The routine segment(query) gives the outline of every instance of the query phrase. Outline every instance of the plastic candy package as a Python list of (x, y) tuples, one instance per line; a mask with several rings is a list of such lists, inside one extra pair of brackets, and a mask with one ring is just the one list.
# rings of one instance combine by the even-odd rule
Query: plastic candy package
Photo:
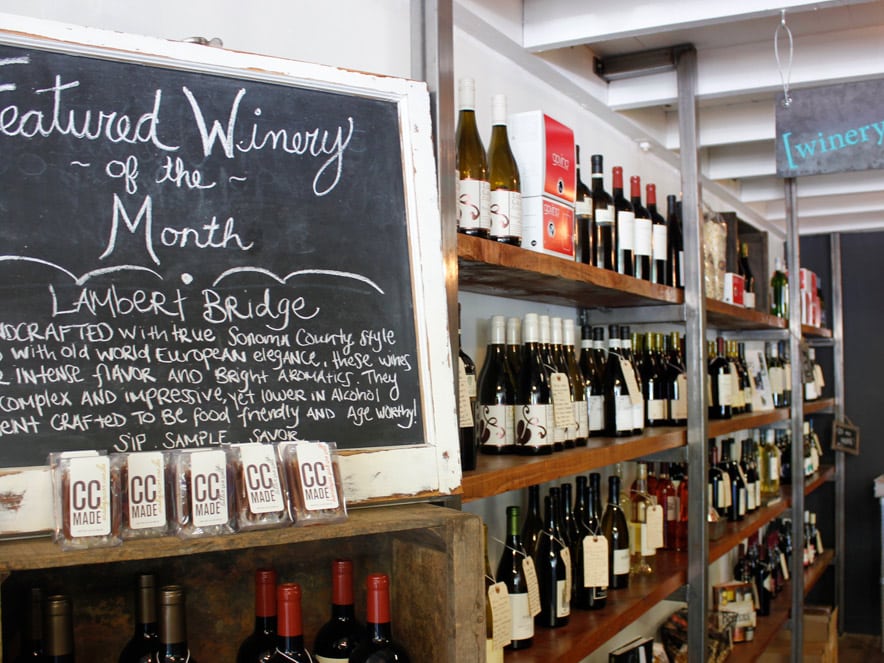
[(49, 455), (53, 489), (53, 509), (55, 524), (54, 539), (65, 550), (118, 546), (121, 542), (121, 514), (119, 473), (112, 471), (110, 459), (105, 453), (96, 451), (57, 452)]
[(283, 460), (290, 489), (290, 509), (293, 523), (298, 526), (346, 521), (347, 515), (336, 444), (323, 442), (296, 442), (279, 445), (278, 450)]

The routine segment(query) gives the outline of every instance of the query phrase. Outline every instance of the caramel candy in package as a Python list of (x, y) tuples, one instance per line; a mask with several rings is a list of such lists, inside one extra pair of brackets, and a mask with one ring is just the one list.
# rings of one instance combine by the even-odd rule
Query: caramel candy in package
[(53, 488), (53, 510), (55, 522), (54, 540), (65, 550), (118, 546), (122, 542), (121, 529), (120, 474), (112, 469), (110, 459), (106, 454), (95, 451), (54, 453), (49, 455)]
[(341, 477), (339, 460), (335, 443), (317, 442), (295, 442), (278, 445), (278, 451), (283, 460), (288, 480), (290, 496), (289, 502), (292, 519), (297, 526), (347, 521), (347, 513)]
[(275, 448), (271, 445), (252, 443), (230, 445), (230, 455), (236, 487), (236, 519), (239, 530), (261, 529), (287, 526), (292, 523), (288, 508), (288, 491), (281, 461), (277, 456)]
[(164, 536), (169, 533), (169, 524), (172, 519), (172, 501), (169, 494), (166, 469), (169, 452), (157, 451), (121, 453), (111, 455), (112, 467), (119, 472), (121, 490), (122, 536), (123, 540)]
[(180, 538), (189, 538), (229, 534), (235, 531), (234, 498), (234, 482), (229, 469), (227, 452), (219, 447), (208, 449), (174, 451), (170, 460), (172, 484), (171, 494), (174, 505), (174, 531)]

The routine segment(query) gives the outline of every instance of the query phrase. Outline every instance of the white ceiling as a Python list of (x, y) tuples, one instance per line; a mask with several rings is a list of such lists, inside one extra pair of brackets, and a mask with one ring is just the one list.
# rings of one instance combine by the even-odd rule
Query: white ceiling
[[(523, 47), (553, 61), (561, 50), (588, 49), (593, 56), (604, 57), (692, 43), (698, 51), (699, 133), (702, 175), (723, 185), (770, 224), (783, 228), (785, 221), (783, 181), (775, 176), (774, 123), (774, 95), (784, 88), (774, 54), (774, 36), (781, 21), (781, 9), (795, 42), (790, 81), (794, 89), (884, 76), (884, 0), (851, 0), (829, 1), (783, 0), (774, 6), (769, 0), (523, 0)], [(798, 183), (800, 232), (804, 233), (884, 228), (884, 172), (867, 172), (801, 178)], [(679, 145), (675, 108), (677, 93), (674, 71), (612, 82), (602, 87), (605, 104), (637, 125), (655, 145), (677, 152)], [(789, 52), (786, 34), (780, 30), (780, 57), (784, 65)]]

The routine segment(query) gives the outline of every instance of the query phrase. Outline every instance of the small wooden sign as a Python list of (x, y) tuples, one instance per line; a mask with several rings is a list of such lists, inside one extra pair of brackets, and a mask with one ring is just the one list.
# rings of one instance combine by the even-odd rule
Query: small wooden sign
[(860, 428), (850, 423), (839, 421), (833, 422), (832, 445), (833, 450), (845, 452), (855, 455), (859, 455), (860, 451)]

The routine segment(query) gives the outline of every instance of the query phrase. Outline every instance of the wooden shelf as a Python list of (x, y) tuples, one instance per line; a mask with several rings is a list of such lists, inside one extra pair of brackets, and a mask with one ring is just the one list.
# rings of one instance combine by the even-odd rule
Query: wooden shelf
[(803, 405), (803, 413), (806, 415), (813, 414), (828, 410), (832, 410), (835, 405), (835, 398), (825, 398), (809, 402), (805, 402)]
[(647, 428), (645, 435), (622, 438), (589, 438), (588, 446), (571, 449), (549, 455), (533, 456), (509, 455), (479, 455), (476, 471), (464, 472), (462, 484), (462, 501), (468, 502), (587, 471), (661, 451), (681, 447), (686, 444), (685, 428), (681, 427), (666, 427), (662, 428)]
[(824, 338), (832, 338), (833, 336), (832, 330), (827, 328), (817, 327), (809, 325), (802, 325), (802, 335), (806, 337), (808, 336), (812, 336)]
[(612, 308), (683, 303), (683, 294), (679, 289), (655, 284), (607, 270), (493, 241), (458, 233), (459, 288), (466, 291), (553, 304), (586, 308), (608, 307)]
[(578, 661), (594, 651), (662, 600), (668, 597), (686, 582), (687, 554), (683, 553), (666, 552), (660, 551), (655, 557), (655, 575), (641, 578), (630, 577), (629, 587), (621, 590), (609, 590), (606, 605), (603, 609), (596, 611), (572, 610), (568, 626), (557, 629), (535, 628), (534, 644), (530, 649), (505, 653), (505, 663), (519, 663), (533, 661)]
[(784, 330), (788, 328), (788, 321), (778, 317), (752, 309), (748, 309), (706, 297), (707, 325), (712, 328), (721, 329), (761, 330), (767, 329)]
[[(712, 563), (726, 554), (744, 540), (751, 536), (786, 511), (791, 506), (791, 485), (781, 486), (781, 496), (745, 517), (742, 521), (727, 524), (725, 533), (719, 538), (709, 543), (709, 562)], [(806, 480), (804, 489), (805, 495), (810, 494), (833, 477), (836, 469), (832, 466), (823, 466), (817, 473)]]
[[(748, 643), (740, 643), (736, 644), (728, 660), (730, 663), (756, 661), (767, 648), (789, 619), (791, 608), (791, 583), (787, 583), (779, 596), (773, 599), (769, 616), (757, 617), (757, 624), (753, 641)], [(834, 552), (828, 549), (813, 565), (804, 571), (804, 591), (805, 597), (823, 575), (826, 569), (834, 559)]]
[(708, 420), (707, 434), (710, 438), (729, 434), (738, 431), (751, 429), (769, 425), (777, 422), (789, 420), (790, 408), (780, 408), (774, 410), (737, 415), (727, 420)]

